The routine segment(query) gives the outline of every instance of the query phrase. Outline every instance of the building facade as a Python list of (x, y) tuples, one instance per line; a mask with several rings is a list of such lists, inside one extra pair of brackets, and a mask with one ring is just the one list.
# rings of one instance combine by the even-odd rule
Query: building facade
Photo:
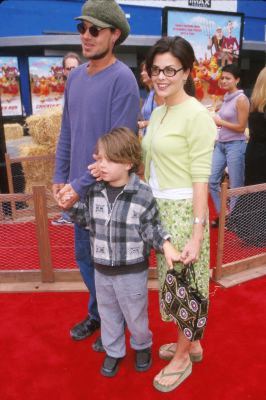
[[(22, 103), (26, 114), (30, 115), (32, 111), (30, 96), (28, 64), (28, 57), (37, 56), (62, 56), (69, 51), (74, 51), (80, 53), (80, 43), (79, 36), (76, 32), (76, 23), (73, 18), (79, 14), (84, 0), (2, 0), (0, 4), (0, 56), (13, 56), (18, 57), (18, 64), (20, 75)], [(262, 0), (153, 0), (138, 1), (123, 0), (118, 1), (125, 12), (131, 27), (131, 34), (117, 51), (117, 56), (128, 64), (138, 76), (139, 63), (144, 59), (148, 49), (162, 34), (162, 18), (164, 6), (209, 11), (239, 13), (244, 13), (244, 21), (241, 56), (241, 67), (243, 74), (242, 86), (249, 92), (251, 89), (259, 71), (265, 66), (266, 56), (266, 1)]]

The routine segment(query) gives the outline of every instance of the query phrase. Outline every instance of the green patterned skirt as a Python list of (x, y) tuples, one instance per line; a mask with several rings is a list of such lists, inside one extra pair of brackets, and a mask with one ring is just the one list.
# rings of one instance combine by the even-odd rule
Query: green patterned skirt
[[(156, 199), (162, 223), (164, 227), (171, 236), (171, 243), (180, 251), (182, 250), (192, 234), (193, 224), (192, 225), (193, 214), (192, 199), (180, 200), (172, 200)], [(196, 283), (199, 290), (204, 297), (208, 297), (209, 289), (209, 227), (207, 223), (205, 229), (204, 236), (199, 259), (194, 265)], [(161, 300), (161, 292), (168, 266), (163, 255), (158, 253), (156, 256), (157, 258), (157, 266), (159, 285), (159, 300)], [(161, 316), (163, 321), (172, 321), (171, 317), (165, 314), (164, 310), (160, 307)], [(173, 267), (178, 271), (183, 267), (178, 263)], [(192, 286), (196, 286), (192, 281)]]

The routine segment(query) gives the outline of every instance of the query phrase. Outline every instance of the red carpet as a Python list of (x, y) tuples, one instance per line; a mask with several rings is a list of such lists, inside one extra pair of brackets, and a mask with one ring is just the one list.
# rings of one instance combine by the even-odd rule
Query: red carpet
[(105, 378), (100, 375), (99, 371), (104, 355), (95, 353), (90, 349), (95, 336), (81, 342), (73, 342), (69, 336), (69, 330), (73, 323), (84, 317), (88, 295), (84, 293), (54, 293), (0, 294), (1, 321), (0, 330), (0, 374), (1, 378), (0, 393), (0, 400), (121, 400), (125, 398), (143, 400), (169, 399), (188, 400), (266, 400), (266, 388), (265, 373), (266, 367), (265, 346), (266, 342), (265, 295), (266, 278), (261, 278), (226, 290), (212, 286), (211, 304), (208, 328), (203, 343), (205, 351), (203, 363), (194, 366), (192, 376), (176, 390), (169, 394), (161, 394), (152, 388), (152, 377), (166, 364), (156, 356), (160, 344), (174, 340), (175, 329), (173, 324), (162, 323), (159, 317), (157, 291), (150, 292), (150, 325), (154, 334), (153, 365), (149, 372), (143, 373), (136, 373), (133, 366), (134, 352), (129, 348), (127, 357), (123, 360), (117, 378)]

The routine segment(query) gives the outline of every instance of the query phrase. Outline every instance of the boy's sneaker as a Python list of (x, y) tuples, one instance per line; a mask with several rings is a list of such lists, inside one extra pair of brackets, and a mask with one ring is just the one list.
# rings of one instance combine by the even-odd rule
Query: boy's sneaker
[(144, 349), (140, 350), (136, 350), (135, 363), (135, 369), (140, 372), (142, 372), (147, 371), (150, 367), (152, 363), (151, 350), (150, 346), (149, 348)]
[(69, 226), (73, 225), (73, 222), (64, 218), (65, 217), (61, 217), (56, 220), (52, 220), (51, 223), (53, 226), (66, 225), (71, 225)]
[(118, 371), (119, 365), (121, 358), (116, 358), (106, 355), (104, 362), (101, 369), (101, 374), (104, 376), (108, 377), (112, 377), (116, 375)]

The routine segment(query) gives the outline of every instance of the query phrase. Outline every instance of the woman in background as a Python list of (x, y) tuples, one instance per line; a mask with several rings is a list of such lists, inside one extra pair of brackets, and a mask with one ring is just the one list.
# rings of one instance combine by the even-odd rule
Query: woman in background
[[(240, 187), (244, 185), (244, 171), (246, 144), (245, 130), (247, 125), (249, 110), (249, 102), (243, 91), (239, 90), (237, 86), (240, 80), (240, 72), (236, 64), (230, 64), (222, 68), (221, 85), (226, 91), (222, 105), (218, 113), (213, 117), (216, 124), (219, 128), (218, 139), (216, 143), (213, 155), (211, 176), (209, 181), (210, 191), (215, 207), (217, 215), (219, 215), (221, 206), (220, 197), (220, 185), (224, 171), (227, 165), (229, 177), (230, 188)], [(210, 223), (212, 227), (218, 227), (219, 223), (219, 217)], [(230, 207), (232, 212), (236, 199), (232, 196)]]
[(154, 91), (152, 81), (147, 72), (146, 67), (146, 63), (142, 61), (140, 68), (141, 83), (145, 86), (148, 92), (148, 94), (145, 100), (144, 101), (141, 111), (141, 119), (138, 123), (139, 131), (140, 136), (144, 136), (146, 132), (146, 129), (148, 125), (152, 111), (159, 105), (163, 104), (164, 103), (164, 99), (159, 97)]

